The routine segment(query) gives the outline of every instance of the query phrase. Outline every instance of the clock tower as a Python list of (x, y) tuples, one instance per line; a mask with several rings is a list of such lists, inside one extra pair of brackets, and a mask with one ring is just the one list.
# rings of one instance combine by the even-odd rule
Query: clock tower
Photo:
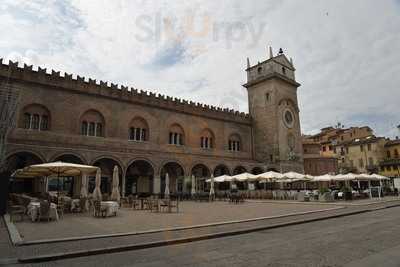
[(295, 78), (295, 69), (292, 60), (287, 58), (280, 48), (278, 55), (274, 55), (270, 46), (268, 59), (251, 66), (249, 59), (247, 61), (247, 83), (243, 85), (248, 90), (248, 98), (249, 112), (253, 121), (253, 137), (254, 155), (255, 159), (266, 164), (268, 169), (282, 172), (293, 171), (304, 173), (302, 143), (297, 94), (297, 90), (300, 85)]

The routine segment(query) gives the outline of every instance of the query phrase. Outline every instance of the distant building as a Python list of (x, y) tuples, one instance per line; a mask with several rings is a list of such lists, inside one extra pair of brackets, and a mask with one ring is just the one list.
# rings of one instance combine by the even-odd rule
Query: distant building
[(303, 145), (304, 169), (306, 174), (315, 175), (315, 176), (327, 174), (336, 174), (338, 169), (337, 164), (337, 159), (334, 157), (321, 156), (320, 147), (320, 143), (308, 140), (303, 140)]
[(400, 141), (398, 138), (395, 140), (389, 140), (385, 145), (385, 157), (380, 163), (381, 174), (388, 177), (400, 177)]
[(363, 173), (379, 173), (380, 169), (380, 162), (384, 159), (385, 155), (385, 149), (386, 139), (383, 137), (370, 136), (362, 139), (356, 139), (347, 143), (342, 144), (341, 147), (344, 147), (344, 159), (341, 163), (341, 169), (346, 172)]
[[(310, 174), (319, 175), (329, 173), (339, 173), (355, 172), (359, 171), (350, 164), (351, 160), (346, 158), (349, 147), (354, 141), (373, 136), (373, 131), (369, 126), (344, 128), (340, 123), (337, 127), (328, 127), (321, 129), (321, 132), (315, 135), (303, 137), (304, 159), (305, 172)], [(319, 157), (316, 152), (316, 151), (317, 145), (319, 148)]]

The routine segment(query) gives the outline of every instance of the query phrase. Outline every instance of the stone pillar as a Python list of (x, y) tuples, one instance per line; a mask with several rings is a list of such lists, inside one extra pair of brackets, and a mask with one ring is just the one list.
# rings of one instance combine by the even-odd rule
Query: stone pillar
[(121, 197), (125, 197), (126, 187), (125, 189), (126, 185), (126, 172), (128, 171), (123, 171), (121, 182), (120, 186), (121, 190)]
[(159, 175), (155, 175), (154, 177), (153, 184), (153, 193), (156, 194), (160, 194), (161, 190), (161, 179)]

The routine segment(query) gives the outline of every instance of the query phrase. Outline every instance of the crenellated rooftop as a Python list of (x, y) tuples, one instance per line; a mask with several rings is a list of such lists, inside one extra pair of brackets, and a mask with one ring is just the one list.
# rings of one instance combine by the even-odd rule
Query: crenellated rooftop
[(3, 63), (2, 57), (0, 60), (0, 76), (14, 80), (18, 80), (30, 83), (42, 84), (47, 86), (61, 88), (85, 94), (98, 95), (109, 98), (131, 102), (137, 104), (148, 105), (160, 108), (172, 110), (190, 114), (228, 121), (232, 121), (240, 123), (251, 124), (251, 119), (249, 114), (231, 109), (218, 107), (164, 95), (116, 84), (100, 80), (93, 79), (61, 72), (53, 70), (49, 71), (45, 68), (39, 67), (35, 70), (32, 65), (23, 64), (21, 67), (18, 62), (9, 61), (8, 63)]

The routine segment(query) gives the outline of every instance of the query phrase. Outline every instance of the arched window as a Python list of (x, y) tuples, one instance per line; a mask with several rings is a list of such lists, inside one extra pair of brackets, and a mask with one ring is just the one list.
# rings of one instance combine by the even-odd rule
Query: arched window
[(175, 124), (170, 127), (169, 136), (169, 144), (179, 146), (184, 145), (185, 142), (184, 137), (185, 139), (184, 134), (183, 128), (180, 125), (176, 124)]
[(22, 120), (20, 124), (22, 128), (34, 130), (44, 131), (49, 130), (49, 128), (50, 120), (49, 122), (50, 115), (49, 111), (44, 107), (40, 105), (34, 104), (35, 105), (30, 105), (24, 108), (24, 113)]
[(212, 149), (214, 148), (214, 144), (215, 140), (213, 133), (208, 129), (206, 129), (202, 131), (200, 139), (200, 147), (204, 149)]
[(129, 133), (129, 140), (141, 142), (148, 141), (149, 137), (149, 128), (147, 122), (142, 118), (134, 118), (130, 124)]
[(86, 135), (84, 136), (88, 135), (88, 123), (85, 121), (84, 120), (81, 124), (81, 135)]
[(99, 137), (104, 137), (104, 119), (102, 115), (97, 111), (93, 110), (89, 110), (83, 114), (80, 120), (81, 131), (81, 135)]
[(240, 136), (238, 134), (234, 134), (230, 136), (228, 143), (228, 147), (229, 151), (241, 151), (241, 143)]

